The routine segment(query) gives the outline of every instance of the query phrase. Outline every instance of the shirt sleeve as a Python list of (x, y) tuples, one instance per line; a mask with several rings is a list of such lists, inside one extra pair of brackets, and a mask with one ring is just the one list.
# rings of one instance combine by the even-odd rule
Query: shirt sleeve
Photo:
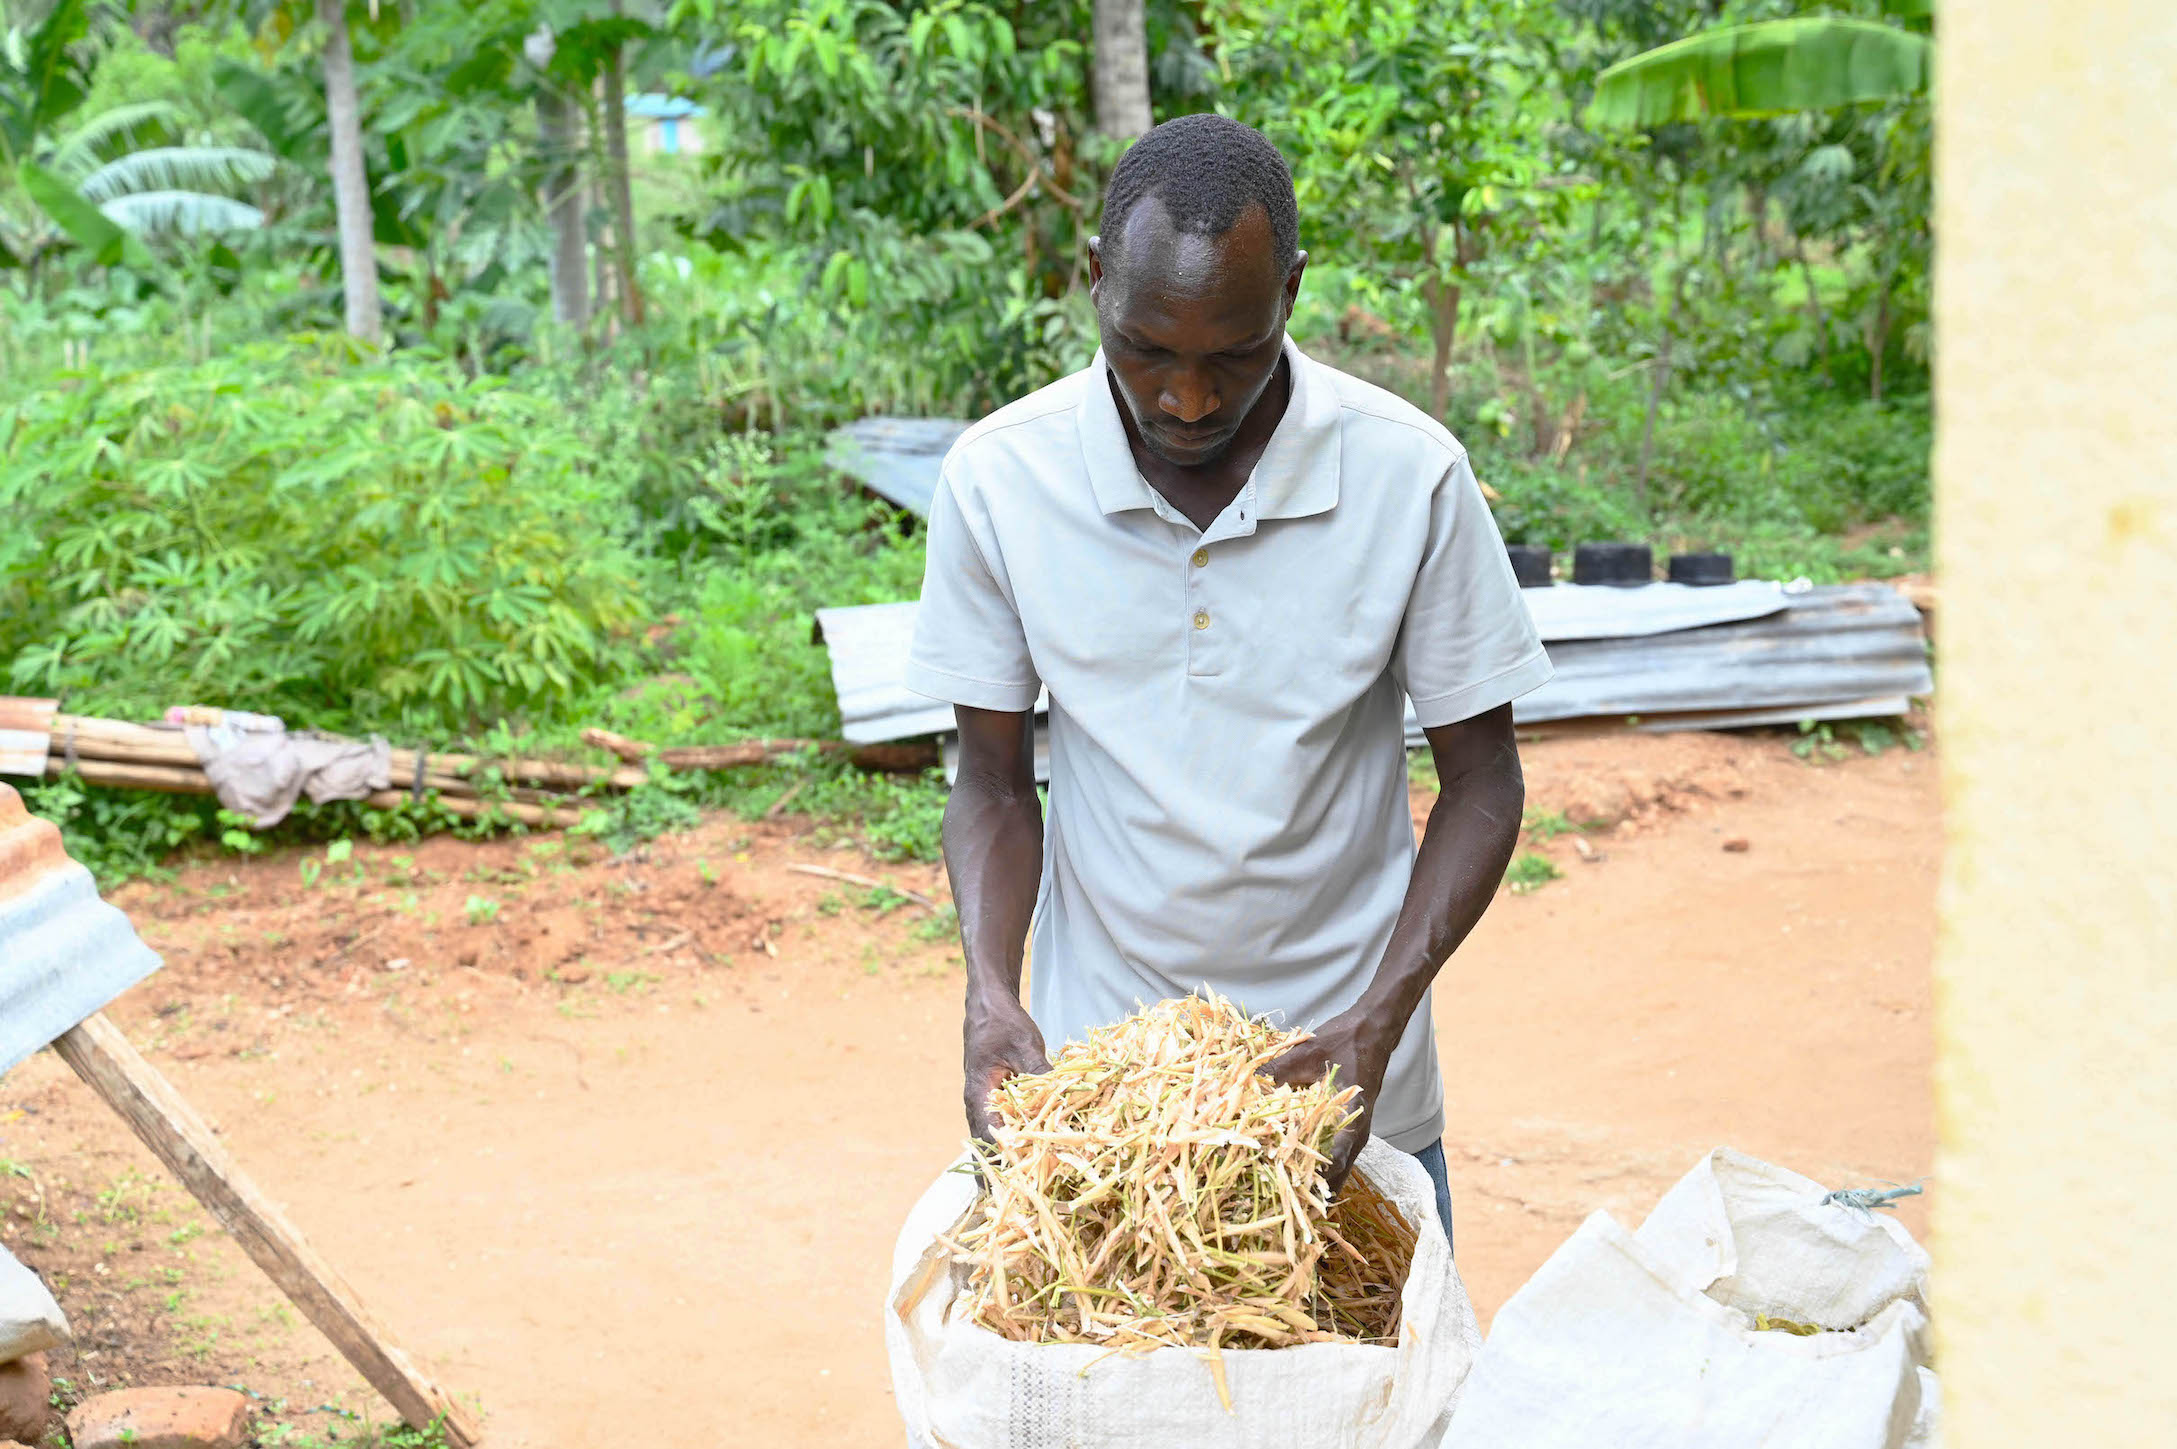
[(1523, 598), (1500, 535), (1463, 451), (1432, 493), (1427, 540), (1391, 659), (1390, 670), (1412, 699), (1420, 726), (1432, 728), (1460, 722), (1512, 701), (1548, 681), (1553, 671)]
[(935, 491), (927, 536), (925, 577), (904, 682), (913, 691), (948, 703), (992, 710), (1025, 711), (1034, 707), (1040, 687), (1013, 593), (1000, 567), (993, 567), (994, 539), (974, 526), (957, 493), (951, 470), (946, 470)]

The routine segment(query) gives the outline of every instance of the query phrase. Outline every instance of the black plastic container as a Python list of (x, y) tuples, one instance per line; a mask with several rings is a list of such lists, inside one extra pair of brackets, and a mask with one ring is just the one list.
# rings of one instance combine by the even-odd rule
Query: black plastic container
[(1671, 582), (1700, 587), (1730, 585), (1736, 581), (1733, 557), (1728, 552), (1676, 553), (1668, 561), (1668, 578)]
[(1578, 584), (1634, 587), (1653, 583), (1653, 561), (1651, 549), (1645, 545), (1620, 542), (1582, 543), (1575, 549), (1574, 582)]
[(1552, 551), (1546, 547), (1523, 545), (1507, 545), (1507, 551), (1519, 585), (1524, 588), (1545, 587), (1552, 585)]

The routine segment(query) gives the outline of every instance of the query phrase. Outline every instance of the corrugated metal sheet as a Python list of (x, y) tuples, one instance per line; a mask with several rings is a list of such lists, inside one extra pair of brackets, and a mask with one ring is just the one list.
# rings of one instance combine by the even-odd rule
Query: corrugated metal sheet
[(57, 709), (58, 700), (0, 696), (0, 775), (43, 777), (49, 749), (52, 721)]
[(1783, 611), (1791, 600), (1781, 585), (1771, 581), (1748, 580), (1709, 588), (1661, 582), (1634, 588), (1564, 584), (1522, 589), (1522, 597), (1542, 639), (1548, 644), (1568, 640), (1628, 638), (1760, 618)]
[[(1777, 596), (1784, 606), (1760, 617), (1667, 632), (1612, 638), (1547, 638), (1556, 673), (1552, 681), (1515, 704), (1515, 719), (1524, 724), (1585, 718), (1701, 714), (1684, 728), (1720, 728), (1823, 717), (1830, 706), (1891, 703), (1930, 692), (1932, 685), (1920, 615), (1907, 600), (1884, 585), (1862, 585)], [(908, 690), (902, 681), (917, 606), (910, 603), (820, 610), (817, 625), (827, 646), (846, 739), (864, 744), (941, 733), (952, 728), (952, 709)], [(1656, 585), (1637, 590), (1586, 589), (1579, 594), (1617, 596), (1635, 611), (1637, 597), (1679, 586)], [(1417, 744), (1421, 736), (1409, 713), (1408, 737)], [(1554, 589), (1525, 591), (1531, 598), (1560, 593)], [(1894, 709), (1869, 709), (1868, 714), (1904, 712), (1901, 703)], [(1726, 592), (1680, 588), (1685, 595)]]
[[(1895, 696), (1773, 710), (1697, 712), (1685, 714), (1639, 717), (1635, 724), (1616, 719), (1590, 722), (1608, 728), (1630, 728), (1638, 732), (1658, 734), (1775, 725), (1795, 725), (1801, 722), (1905, 716), (1910, 707), (1909, 697)], [(1048, 725), (1039, 721), (1034, 732), (1034, 767), (1037, 783), (1047, 783), (1050, 778)], [(959, 735), (948, 733), (942, 737), (941, 758), (948, 784), (956, 780), (959, 760)], [(1410, 749), (1420, 749), (1427, 740), (1409, 706), (1405, 722), (1405, 745)]]
[(125, 914), (101, 899), (89, 871), (67, 857), (57, 827), (30, 815), (14, 789), (0, 784), (0, 1072), (4, 1072), (96, 1012), (160, 966), (160, 958), (139, 939)]
[(857, 478), (865, 487), (918, 516), (927, 519), (944, 455), (970, 423), (952, 419), (867, 417), (834, 430), (827, 439), (827, 457), (833, 466)]
[(1879, 584), (1813, 590), (1794, 598), (1786, 611), (1759, 619), (1630, 639), (1569, 641), (1550, 646), (1556, 677), (1514, 708), (1521, 721), (1717, 710), (1770, 710), (1875, 697), (1925, 695), (1933, 684), (1920, 614), (1900, 593)]

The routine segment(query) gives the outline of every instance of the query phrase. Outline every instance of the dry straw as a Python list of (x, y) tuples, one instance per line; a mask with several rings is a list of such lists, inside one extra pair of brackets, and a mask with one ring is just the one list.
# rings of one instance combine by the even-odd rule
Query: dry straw
[(1255, 1020), (1216, 996), (1168, 1000), (1065, 1046), (1049, 1073), (1011, 1078), (997, 1089), (995, 1143), (977, 1148), (987, 1192), (945, 1245), (970, 1268), (966, 1309), (974, 1321), (1015, 1342), (1095, 1344), (1130, 1354), (1160, 1347), (1269, 1348), (1316, 1342), (1396, 1343), (1400, 1290), (1414, 1251), (1414, 1228), (1357, 1172), (1333, 1205), (1323, 1176), (1334, 1138), (1353, 1113), (1355, 1089), (1324, 1082), (1298, 1088), (1275, 1083), (1257, 1070), (1307, 1037)]

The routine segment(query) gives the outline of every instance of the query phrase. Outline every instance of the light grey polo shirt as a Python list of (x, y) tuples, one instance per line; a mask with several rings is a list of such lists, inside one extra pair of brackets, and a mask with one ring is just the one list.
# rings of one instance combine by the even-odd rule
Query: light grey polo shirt
[[(994, 413), (963, 434), (945, 460), (929, 523), (927, 568), (906, 683), (951, 704), (1018, 712), (1048, 688), (1051, 776), (1041, 881), (1031, 945), (1030, 1012), (1052, 1047), (1151, 1002), (1205, 986), (1293, 1026), (1314, 1026), (1356, 1002), (1381, 964), (1415, 855), (1402, 734), (1403, 696), (1411, 695), (1423, 726), (1454, 724), (1538, 687), (1552, 672), (1463, 447), (1437, 423), (1395, 396), (1310, 359), (1287, 339), (1293, 387), (1286, 412), (1246, 486), (1205, 532), (1148, 486), (1135, 466), (1100, 355), (1090, 366)], [(1395, 1051), (1376, 1107), (1375, 1133), (1412, 1152), (1443, 1133), (1442, 1090), (1426, 998)]]

